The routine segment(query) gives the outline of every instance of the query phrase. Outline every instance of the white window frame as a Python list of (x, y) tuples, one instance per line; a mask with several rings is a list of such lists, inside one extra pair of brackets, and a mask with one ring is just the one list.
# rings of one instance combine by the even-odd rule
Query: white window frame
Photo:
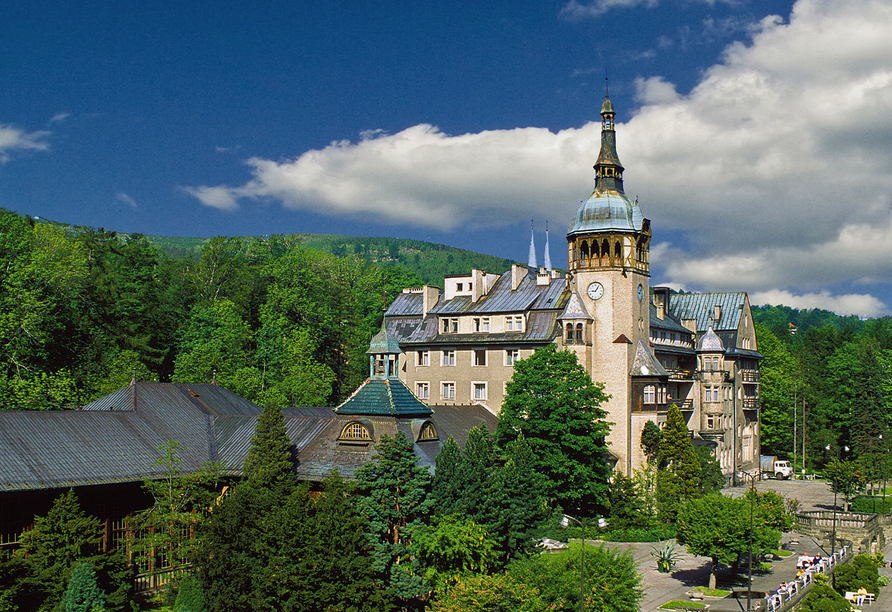
[(456, 383), (453, 381), (441, 381), (441, 399), (446, 400), (455, 400), (456, 387)]
[(505, 366), (513, 367), (520, 358), (520, 349), (505, 349)]
[(430, 399), (430, 383), (427, 381), (416, 381), (416, 395), (419, 399), (423, 399), (425, 400)]
[(487, 363), (487, 353), (486, 349), (473, 349), (473, 367), (486, 367)]
[(453, 349), (444, 349), (442, 352), (442, 366), (447, 367), (451, 367), (456, 365), (456, 351)]
[[(481, 401), (487, 401), (488, 397), (488, 383), (484, 381), (475, 381), (471, 383), (471, 395), (472, 401), (478, 402)], [(481, 391), (482, 389), (482, 393), (478, 393)]]
[(524, 319), (523, 315), (506, 315), (505, 319), (506, 331), (520, 332), (524, 331)]
[(656, 392), (657, 390), (655, 385), (645, 385), (643, 391), (643, 404), (656, 404)]
[(416, 366), (421, 367), (425, 367), (430, 365), (430, 351), (426, 350), (417, 350), (416, 353)]

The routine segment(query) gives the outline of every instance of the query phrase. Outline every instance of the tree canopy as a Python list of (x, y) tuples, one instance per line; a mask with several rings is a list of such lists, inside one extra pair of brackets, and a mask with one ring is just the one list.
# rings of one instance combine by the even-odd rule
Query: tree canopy
[(602, 384), (593, 383), (587, 372), (578, 362), (575, 354), (569, 351), (558, 351), (553, 343), (536, 350), (531, 356), (516, 363), (512, 378), (508, 383), (497, 426), (496, 439), (501, 448), (523, 437), (530, 448), (536, 471), (545, 477), (545, 496), (560, 504), (567, 512), (588, 516), (606, 508), (608, 481), (611, 471), (605, 439), (610, 430), (601, 404), (609, 398)]

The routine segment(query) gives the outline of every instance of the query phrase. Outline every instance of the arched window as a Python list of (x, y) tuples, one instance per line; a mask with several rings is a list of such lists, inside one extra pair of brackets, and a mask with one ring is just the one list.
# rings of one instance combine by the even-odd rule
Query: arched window
[(365, 441), (367, 442), (372, 440), (371, 436), (366, 426), (358, 422), (351, 422), (346, 425), (342, 431), (340, 438), (341, 440), (350, 441)]
[(571, 323), (567, 323), (566, 326), (566, 341), (572, 341), (573, 339), (573, 324)]
[(436, 428), (432, 422), (426, 422), (422, 427), (420, 432), (418, 436), (418, 441), (427, 441), (438, 440), (438, 434)]
[(577, 323), (576, 326), (576, 340), (581, 342), (583, 339), (583, 324), (581, 323)]

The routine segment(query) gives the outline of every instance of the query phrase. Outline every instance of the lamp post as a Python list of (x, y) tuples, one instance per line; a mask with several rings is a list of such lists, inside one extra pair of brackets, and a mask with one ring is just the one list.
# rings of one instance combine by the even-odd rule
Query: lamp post
[(743, 472), (744, 481), (749, 480), (750, 484), (750, 516), (749, 539), (748, 572), (747, 603), (747, 612), (751, 612), (752, 582), (752, 572), (753, 542), (754, 518), (754, 508), (756, 500), (756, 493), (755, 484), (758, 474), (756, 473), (749, 473)]
[(886, 491), (886, 480), (888, 468), (887, 458), (887, 454), (883, 446), (883, 436), (881, 433), (879, 437), (881, 449), (880, 449), (883, 454), (883, 489), (881, 513), (885, 515), (886, 513), (885, 499)]
[[(585, 552), (585, 538), (586, 528), (592, 519), (580, 520), (565, 514), (562, 518), (560, 523), (561, 527), (566, 528), (573, 522), (581, 526), (582, 530), (581, 562), (580, 567), (580, 599), (579, 608), (580, 612), (584, 612), (585, 576), (584, 572)], [(605, 530), (609, 523), (602, 517), (597, 517), (597, 526), (598, 530)]]

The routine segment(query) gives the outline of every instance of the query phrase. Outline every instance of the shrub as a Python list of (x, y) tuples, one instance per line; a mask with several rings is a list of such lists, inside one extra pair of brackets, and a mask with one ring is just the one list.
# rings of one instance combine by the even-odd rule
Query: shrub
[(207, 608), (202, 590), (198, 578), (193, 574), (187, 574), (180, 582), (175, 604), (173, 608), (175, 612), (205, 612)]
[(65, 593), (62, 599), (62, 607), (65, 612), (105, 612), (105, 596), (98, 584), (93, 566), (86, 562), (77, 562), (73, 567), (72, 573)]
[(863, 586), (868, 592), (876, 593), (878, 589), (878, 579), (879, 575), (875, 560), (866, 555), (857, 555), (851, 563), (839, 566), (835, 572), (835, 584), (836, 588), (839, 593), (856, 591)]
[(826, 576), (822, 574), (816, 574), (813, 587), (809, 591), (803, 602), (800, 612), (851, 612), (851, 605), (843, 596), (838, 593), (828, 584)]

